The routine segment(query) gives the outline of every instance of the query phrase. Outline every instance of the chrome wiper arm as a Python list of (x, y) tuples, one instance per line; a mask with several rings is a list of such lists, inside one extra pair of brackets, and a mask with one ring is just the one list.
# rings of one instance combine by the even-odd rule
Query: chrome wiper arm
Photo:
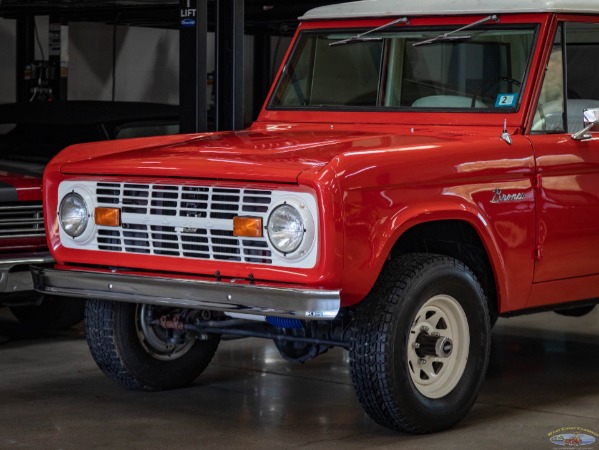
[(333, 42), (328, 45), (333, 46), (351, 43), (354, 42), (360, 42), (374, 40), (379, 40), (379, 38), (369, 38), (365, 36), (371, 33), (385, 29), (397, 24), (409, 24), (409, 20), (407, 17), (403, 17), (385, 24), (362, 33), (356, 35), (349, 38)]
[(470, 39), (471, 36), (467, 35), (455, 36), (451, 36), (457, 33), (469, 29), (481, 24), (491, 21), (499, 22), (499, 17), (496, 15), (491, 15), (484, 18), (462, 27), (452, 31), (442, 34), (430, 39), (422, 41), (412, 44), (414, 47), (423, 45), (427, 45), (439, 41), (455, 40), (466, 39)]

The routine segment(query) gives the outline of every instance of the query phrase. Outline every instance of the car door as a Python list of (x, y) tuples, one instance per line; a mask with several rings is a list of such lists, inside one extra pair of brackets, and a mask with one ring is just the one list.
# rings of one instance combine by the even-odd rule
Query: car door
[[(574, 22), (562, 21), (558, 27), (531, 130), (530, 137), (535, 153), (537, 169), (537, 239), (536, 244), (534, 282), (541, 283), (550, 281), (579, 279), (579, 283), (594, 283), (589, 276), (599, 273), (599, 133), (590, 133), (588, 138), (577, 140), (572, 137), (573, 133), (583, 128), (583, 111), (588, 108), (599, 108), (599, 81), (596, 77), (595, 65), (599, 59), (599, 24), (578, 19)], [(592, 289), (581, 289), (580, 294), (564, 295), (566, 300), (591, 295)]]

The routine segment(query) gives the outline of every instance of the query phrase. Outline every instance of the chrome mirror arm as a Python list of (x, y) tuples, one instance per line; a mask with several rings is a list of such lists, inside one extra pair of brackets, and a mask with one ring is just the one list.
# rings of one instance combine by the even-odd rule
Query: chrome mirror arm
[(588, 125), (579, 131), (576, 132), (571, 135), (572, 139), (579, 141), (591, 139), (591, 135), (586, 133), (589, 131), (594, 127), (599, 124), (599, 122), (593, 122)]
[(579, 141), (587, 140), (592, 138), (593, 135), (587, 134), (590, 130), (598, 126), (599, 126), (599, 109), (587, 109), (582, 113), (584, 114), (583, 121), (585, 127), (579, 131), (576, 132), (571, 135), (572, 139)]

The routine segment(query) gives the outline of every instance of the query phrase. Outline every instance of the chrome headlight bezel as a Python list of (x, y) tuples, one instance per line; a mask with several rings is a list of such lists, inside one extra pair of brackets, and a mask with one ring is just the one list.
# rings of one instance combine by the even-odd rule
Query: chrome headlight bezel
[[(290, 197), (282, 199), (271, 211), (268, 217), (266, 227), (266, 235), (273, 250), (279, 255), (288, 260), (299, 260), (304, 258), (315, 244), (315, 229), (316, 225), (312, 213), (305, 203), (299, 198)], [(286, 220), (281, 217), (285, 215), (290, 216), (294, 216), (295, 226), (297, 233), (291, 245), (285, 245), (280, 244), (286, 237), (276, 236), (277, 230), (274, 229), (278, 220)]]
[(85, 201), (82, 196), (75, 192), (71, 192), (64, 196), (61, 201), (59, 208), (59, 222), (64, 232), (72, 238), (76, 238), (84, 234), (89, 224), (90, 215)]
[[(94, 214), (95, 206), (91, 193), (85, 188), (78, 185), (73, 185), (68, 189), (61, 185), (59, 189), (59, 202), (57, 213), (57, 220), (59, 224), (60, 236), (62, 241), (76, 243), (80, 245), (90, 241), (93, 237), (96, 227), (94, 219)], [(75, 216), (79, 215), (80, 223), (74, 227), (67, 224), (69, 211), (75, 212)], [(75, 203), (74, 209), (70, 210), (68, 208), (74, 206), (67, 203), (70, 201)]]

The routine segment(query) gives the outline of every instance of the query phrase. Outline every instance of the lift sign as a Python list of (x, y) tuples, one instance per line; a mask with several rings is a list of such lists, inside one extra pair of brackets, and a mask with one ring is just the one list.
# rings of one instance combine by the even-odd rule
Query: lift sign
[[(187, 8), (180, 9), (180, 16), (181, 20), (180, 23), (182, 27), (192, 27), (196, 25), (197, 8), (192, 8), (189, 0), (187, 2)], [(194, 4), (195, 7), (195, 1)]]

